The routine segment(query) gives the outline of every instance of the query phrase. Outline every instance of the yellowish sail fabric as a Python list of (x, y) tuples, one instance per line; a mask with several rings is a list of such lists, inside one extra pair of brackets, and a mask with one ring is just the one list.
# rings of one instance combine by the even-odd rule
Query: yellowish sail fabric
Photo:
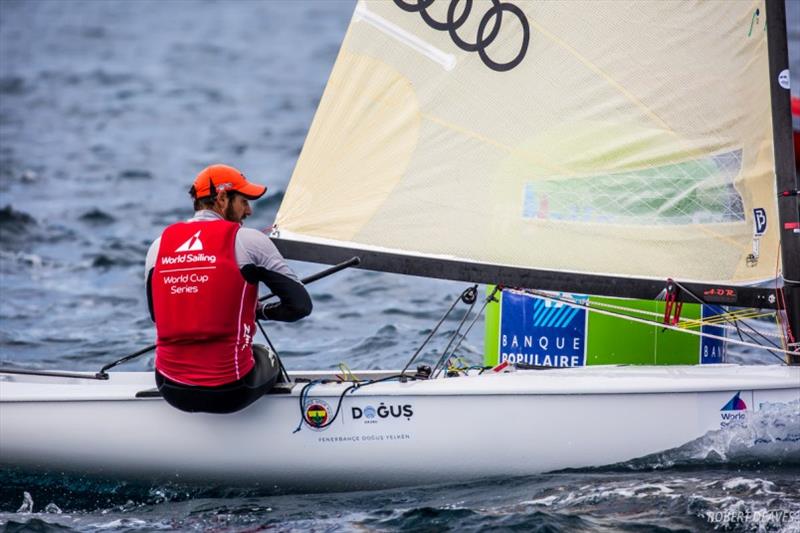
[(745, 284), (775, 277), (779, 251), (765, 16), (762, 1), (556, 1), (360, 0), (275, 222), (282, 235), (297, 239), (510, 266), (586, 273)]

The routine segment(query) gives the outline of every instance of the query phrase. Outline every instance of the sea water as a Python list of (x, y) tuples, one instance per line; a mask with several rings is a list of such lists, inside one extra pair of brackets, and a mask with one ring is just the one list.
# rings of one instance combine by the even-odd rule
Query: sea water
[[(139, 1), (1, 0), (0, 17), (0, 363), (47, 369), (93, 370), (154, 341), (144, 295), (144, 257), (150, 243), (166, 225), (192, 214), (187, 190), (196, 172), (210, 162), (226, 162), (242, 168), (252, 180), (270, 187), (245, 224), (262, 230), (272, 223), (353, 10), (352, 0), (284, 1)], [(250, 531), (259, 529), (332, 531), (387, 530), (691, 531), (709, 529), (744, 531), (800, 531), (800, 443), (796, 437), (797, 406), (766, 409), (729, 432), (712, 432), (677, 449), (617, 465), (519, 478), (343, 494), (286, 494), (269, 487), (204, 486), (77, 476), (60, 472), (39, 473), (12, 468), (0, 472), (0, 522), (7, 531), (76, 529), (85, 531), (184, 530)], [(296, 324), (269, 324), (269, 333), (289, 369), (336, 368), (341, 361), (353, 368), (395, 368), (402, 366), (466, 284), (359, 271), (346, 271), (309, 286), (316, 306), (312, 316)], [(461, 349), (468, 360), (481, 362), (480, 323)], [(461, 317), (458, 313), (445, 325), (431, 354), (434, 359)], [(152, 369), (151, 354), (125, 366), (131, 370)], [(761, 354), (744, 352), (736, 356), (746, 362), (771, 362)], [(302, 277), (318, 270), (320, 265), (291, 264)], [(458, 414), (469, 425), (469, 412)]]

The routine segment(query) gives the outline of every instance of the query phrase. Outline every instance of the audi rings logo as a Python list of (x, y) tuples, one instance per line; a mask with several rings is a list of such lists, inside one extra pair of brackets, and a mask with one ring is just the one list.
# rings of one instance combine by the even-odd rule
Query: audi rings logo
[[(526, 55), (530, 39), (530, 28), (524, 12), (517, 6), (509, 2), (503, 2), (499, 0), (491, 0), (491, 6), (482, 16), (478, 25), (476, 38), (473, 43), (459, 35), (459, 30), (470, 17), (475, 0), (450, 0), (445, 21), (435, 20), (427, 10), (436, 0), (394, 0), (396, 5), (407, 12), (418, 12), (427, 26), (440, 31), (447, 31), (455, 44), (463, 50), (470, 52), (477, 52), (485, 65), (491, 69), (500, 72), (511, 70), (520, 64)], [(507, 20), (514, 20), (504, 18), (507, 11), (511, 17), (516, 18), (522, 29), (522, 41), (517, 55), (508, 62), (502, 63), (494, 60), (487, 54), (487, 48), (493, 43), (500, 33), (502, 23)]]

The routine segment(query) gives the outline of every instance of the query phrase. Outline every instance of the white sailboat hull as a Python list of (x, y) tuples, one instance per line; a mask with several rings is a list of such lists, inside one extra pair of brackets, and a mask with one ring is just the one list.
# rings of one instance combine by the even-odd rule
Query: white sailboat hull
[[(301, 431), (293, 433), (300, 421), (300, 383), (288, 394), (270, 394), (243, 411), (232, 415), (189, 414), (177, 411), (158, 398), (136, 398), (136, 394), (155, 387), (151, 373), (112, 373), (109, 381), (22, 376), (0, 374), (0, 463), (115, 475), (128, 474), (151, 477), (249, 482), (286, 489), (358, 489), (540, 473), (564, 468), (597, 466), (623, 461), (679, 446), (707, 433), (741, 421), (766, 403), (800, 402), (800, 367), (715, 365), (711, 367), (594, 367), (530, 371), (401, 383), (394, 381), (368, 385), (344, 397), (340, 414), (331, 426), (320, 431), (304, 423)], [(308, 397), (333, 415), (345, 384), (314, 385)], [(722, 410), (738, 394), (737, 410)]]

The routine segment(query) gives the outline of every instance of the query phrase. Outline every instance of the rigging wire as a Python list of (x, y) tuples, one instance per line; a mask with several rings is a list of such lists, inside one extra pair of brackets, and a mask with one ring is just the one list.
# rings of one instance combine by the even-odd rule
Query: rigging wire
[[(752, 332), (757, 334), (760, 338), (772, 345), (774, 347), (778, 349), (780, 348), (776, 343), (769, 339), (760, 332), (754, 328), (748, 325), (748, 327)], [(701, 304), (705, 303), (693, 293), (677, 282), (674, 282), (679, 288), (683, 290), (688, 294), (695, 300)], [(749, 339), (755, 343), (756, 341), (748, 332), (744, 332)], [(724, 317), (726, 313), (722, 313), (719, 315)], [(769, 348), (765, 347), (764, 348), (769, 350)]]
[(706, 337), (716, 339), (721, 341), (753, 348), (766, 349), (774, 356), (784, 364), (786, 364), (784, 360), (772, 352), (778, 352), (787, 354), (791, 354), (791, 352), (777, 348), (768, 348), (763, 345), (736, 340), (721, 336), (680, 328), (649, 320), (637, 318), (627, 315), (590, 307), (589, 305), (576, 303), (572, 301), (529, 289), (525, 289), (521, 292), (526, 292), (545, 299), (563, 303), (568, 306), (586, 309), (588, 311), (615, 317), (662, 328), (702, 337)]
[[(720, 310), (708, 304), (703, 304), (712, 309), (715, 314), (708, 317), (695, 319), (693, 318), (684, 318), (678, 327), (684, 327), (688, 329), (706, 326), (723, 327), (731, 329), (735, 329), (737, 322), (746, 320), (773, 316), (775, 312), (764, 312), (754, 309), (746, 309), (739, 311), (728, 311)], [(776, 333), (770, 336), (779, 337)], [(730, 326), (725, 324), (731, 322)]]
[[(730, 312), (715, 310), (715, 315), (710, 317), (697, 319), (681, 317), (681, 322), (676, 326), (683, 329), (698, 328), (704, 326), (712, 326), (727, 329), (738, 330), (738, 322), (747, 319), (751, 319), (775, 316), (774, 312), (763, 313), (756, 309), (747, 309), (740, 311)], [(638, 315), (644, 315), (663, 318), (663, 313), (632, 308), (605, 302), (592, 302), (592, 306), (621, 311)], [(762, 335), (782, 338), (779, 334), (761, 332)], [(733, 324), (725, 324), (729, 321), (726, 316), (733, 318)]]
[(286, 383), (291, 383), (291, 379), (288, 374), (283, 364), (282, 360), (277, 351), (272, 343), (260, 321), (256, 317), (255, 321), (269, 346), (273, 353), (274, 353), (279, 365), (280, 371)]
[[(779, 348), (778, 344), (769, 339), (760, 332), (751, 326), (745, 324), (749, 330), (759, 336), (763, 340), (773, 346), (775, 350), (785, 354), (791, 354), (791, 352), (787, 351), (785, 345)], [(758, 344), (756, 340), (751, 334), (744, 330), (744, 335), (749, 339), (757, 346), (767, 350), (772, 355), (778, 359), (783, 363), (786, 364), (785, 358), (782, 358), (772, 351), (772, 348)], [(680, 283), (675, 282), (678, 287), (685, 291), (694, 299), (702, 304), (705, 303), (693, 293), (684, 287)], [(741, 339), (742, 331), (737, 328)], [(725, 316), (724, 312), (721, 316)]]
[(477, 285), (473, 285), (461, 294), (461, 300), (469, 304), (469, 307), (459, 323), (455, 331), (451, 337), (441, 356), (434, 367), (431, 374), (432, 378), (436, 378), (441, 371), (446, 367), (445, 362), (449, 356), (448, 357), (448, 352), (457, 337), (459, 336), (461, 329), (470, 315), (474, 307), (477, 300)]
[[(706, 304), (678, 282), (673, 282), (679, 287), (686, 291), (700, 303), (711, 308), (717, 314), (707, 319), (689, 319), (683, 318), (679, 324), (675, 325), (679, 330), (684, 331), (693, 327), (697, 328), (706, 325), (736, 330), (741, 342), (745, 342), (743, 338), (740, 323), (744, 324), (747, 328), (776, 349), (780, 349), (777, 343), (767, 338), (767, 335), (782, 339), (781, 335), (765, 333), (744, 322), (744, 318), (757, 318), (763, 316), (773, 316), (775, 313), (761, 313), (757, 310), (751, 309), (734, 312), (729, 312), (717, 307)], [(615, 305), (602, 302), (592, 302), (591, 304), (594, 308), (601, 307), (622, 311), (624, 312), (615, 314), (620, 318), (631, 317), (631, 313), (635, 315), (648, 315), (656, 317), (663, 316), (659, 313)], [(743, 332), (759, 348), (769, 350), (770, 348), (759, 343), (750, 333)], [(709, 336), (708, 334), (700, 333), (701, 336)], [(730, 339), (725, 338), (728, 343)]]
[[(757, 342), (751, 333), (755, 334), (765, 342), (776, 348), (780, 348), (777, 342), (769, 339), (768, 337), (773, 337), (779, 339), (783, 338), (778, 334), (770, 334), (759, 330), (752, 325), (743, 320), (750, 318), (756, 318), (775, 315), (772, 313), (754, 314), (749, 316), (743, 315), (738, 315), (734, 313), (727, 313), (718, 307), (707, 304), (702, 304), (708, 306), (713, 312), (717, 313), (714, 317), (721, 317), (710, 323), (716, 327), (724, 327), (729, 329), (733, 327), (736, 331), (740, 339), (743, 341), (742, 334), (752, 341)], [(770, 349), (765, 346), (764, 349)]]
[(496, 293), (503, 290), (501, 285), (495, 285), (493, 291), (486, 297), (482, 306), (469, 326), (457, 344), (453, 349), (453, 354), (455, 354), (460, 347), (463, 342), (466, 338), (477, 321), (483, 314), (486, 308), (489, 303), (494, 301), (498, 301), (495, 297)]
[[(781, 341), (783, 349), (787, 349), (787, 343), (785, 337), (785, 331), (782, 318), (781, 310), (777, 310), (775, 318), (775, 322), (782, 337)], [(781, 243), (779, 238), (778, 240), (778, 253), (776, 254), (775, 271), (775, 295), (778, 299), (778, 292), (779, 288), (778, 283), (778, 277), (780, 272), (781, 250)]]
[[(778, 278), (780, 270), (780, 259), (782, 255), (782, 243), (779, 238), (778, 243), (778, 253), (776, 254), (775, 277), (775, 289), (776, 297), (779, 302), (779, 310), (776, 314), (776, 323), (782, 334), (782, 345), (785, 350), (794, 350), (793, 357), (797, 357), (800, 352), (800, 344), (796, 343), (794, 335), (788, 317), (784, 292), (783, 288), (778, 286)], [(786, 283), (786, 278), (783, 282)]]
[(453, 310), (462, 297), (460, 294), (453, 302), (450, 307), (412, 356), (401, 371), (400, 374), (404, 376), (407, 369), (408, 369), (424, 348), (429, 342)]
[[(795, 340), (788, 317), (784, 317), (782, 314), (782, 318), (784, 321), (784, 330), (786, 334), (786, 338), (785, 347), (793, 349), (793, 354), (796, 355), (798, 351), (797, 349), (798, 345)], [(780, 303), (782, 307), (782, 313), (786, 313), (785, 312), (786, 308), (785, 292), (782, 287), (778, 292), (780, 299)]]
[[(769, 316), (774, 313), (766, 313), (760, 314), (755, 310), (746, 310), (730, 312), (725, 310), (721, 307), (714, 306), (705, 302), (698, 297), (691, 291), (678, 282), (673, 282), (680, 288), (689, 294), (696, 302), (709, 308), (716, 314), (708, 319), (684, 319), (684, 323), (700, 325), (713, 325), (717, 327), (724, 327), (730, 329), (735, 329), (741, 341), (743, 341), (740, 323), (743, 323), (751, 331), (773, 346), (778, 348), (776, 343), (767, 339), (767, 335), (748, 324), (742, 321), (747, 318), (757, 318), (761, 316)], [(749, 339), (756, 343), (756, 341), (752, 336), (745, 332)], [(780, 335), (773, 335), (775, 337), (780, 339)], [(691, 327), (690, 325), (680, 327)], [(721, 322), (727, 322), (727, 325)]]
[[(711, 317), (698, 319), (682, 318), (677, 327), (683, 330), (693, 328), (701, 328), (706, 325), (727, 329), (735, 331), (741, 342), (745, 342), (740, 324), (744, 324), (747, 329), (755, 333), (765, 341), (775, 348), (780, 348), (776, 342), (770, 340), (766, 337), (773, 337), (783, 341), (783, 335), (776, 333), (762, 332), (743, 320), (764, 317), (777, 317), (777, 312), (762, 312), (756, 309), (747, 309), (731, 312), (718, 307), (709, 305), (696, 298), (698, 302), (709, 307), (716, 314)], [(632, 315), (628, 313), (658, 317), (663, 314), (640, 309), (633, 309), (604, 302), (592, 302), (592, 306), (622, 311), (620, 318)], [(747, 337), (761, 348), (769, 350), (769, 347), (759, 344), (753, 336), (744, 331)], [(786, 349), (785, 343), (782, 348)], [(679, 282), (674, 283), (680, 286)], [(777, 328), (780, 330), (780, 323)], [(693, 294), (687, 290), (688, 294)]]

